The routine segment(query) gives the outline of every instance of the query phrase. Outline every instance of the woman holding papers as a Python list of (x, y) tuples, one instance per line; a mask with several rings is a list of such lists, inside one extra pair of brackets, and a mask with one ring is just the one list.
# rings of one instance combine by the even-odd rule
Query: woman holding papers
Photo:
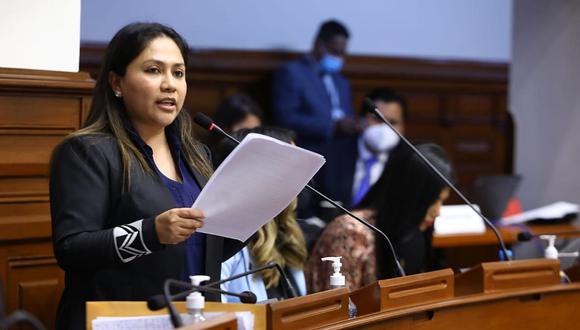
[[(306, 295), (306, 289), (303, 268), (307, 255), (305, 240), (301, 230), (296, 220), (297, 198), (280, 213), (280, 214), (260, 228), (249, 241), (247, 247), (223, 263), (221, 274), (222, 279), (230, 277), (273, 262), (277, 263), (288, 275), (289, 280), (299, 295)], [(270, 268), (252, 276), (247, 276), (222, 284), (221, 289), (226, 291), (235, 292), (250, 291), (256, 294), (258, 301), (276, 298), (283, 298), (283, 292), (281, 275), (278, 270)], [(248, 133), (255, 133), (267, 135), (288, 143), (292, 143), (294, 139), (294, 134), (286, 129), (270, 127), (259, 127), (252, 129), (243, 129), (232, 134), (239, 140), (243, 139)], [(223, 160), (235, 146), (230, 144), (228, 140), (224, 140), (217, 155)], [(239, 298), (222, 295), (222, 302), (239, 302)]]
[[(380, 178), (357, 207), (357, 212), (381, 230), (390, 238), (407, 274), (415, 274), (428, 268), (427, 262), (431, 248), (432, 223), (439, 214), (440, 207), (449, 195), (449, 189), (441, 179), (415, 154), (405, 149), (388, 161)], [(308, 287), (311, 293), (329, 289), (329, 276), (333, 271), (328, 263), (322, 263), (319, 258), (329, 256), (342, 256), (342, 273), (346, 276), (347, 288), (353, 290), (374, 282), (378, 279), (388, 278), (398, 276), (387, 244), (382, 238), (376, 239), (374, 233), (362, 224), (346, 215), (342, 215), (335, 219), (326, 227), (314, 248), (305, 268)], [(447, 178), (452, 178), (452, 166), (443, 150), (438, 145), (429, 144), (418, 146), (418, 150)]]
[[(83, 128), (67, 137), (54, 151), (51, 169), (50, 189), (54, 252), (59, 264), (66, 271), (65, 286), (57, 316), (57, 329), (79, 329), (85, 327), (85, 302), (99, 300), (143, 300), (160, 293), (167, 278), (186, 279), (188, 275), (206, 274), (218, 279), (221, 262), (237, 252), (242, 247), (222, 238), (195, 232), (203, 225), (204, 213), (190, 207), (212, 172), (207, 149), (193, 138), (191, 123), (187, 112), (182, 110), (187, 90), (185, 76), (188, 57), (188, 46), (180, 35), (167, 26), (154, 23), (134, 23), (124, 27), (115, 35), (108, 46), (94, 92), (91, 109)], [(209, 294), (208, 299), (220, 299)]]

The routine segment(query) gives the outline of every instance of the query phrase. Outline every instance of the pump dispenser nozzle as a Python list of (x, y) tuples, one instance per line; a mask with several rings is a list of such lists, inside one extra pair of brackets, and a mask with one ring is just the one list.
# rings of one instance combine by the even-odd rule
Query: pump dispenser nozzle
[(545, 250), (544, 251), (544, 257), (548, 259), (558, 259), (558, 251), (555, 247), (555, 243), (556, 237), (555, 235), (542, 235), (539, 237), (543, 240), (546, 240), (548, 244)]
[(340, 257), (324, 257), (320, 259), (323, 261), (331, 261), (334, 272), (330, 277), (330, 283), (331, 287), (335, 288), (340, 287), (344, 287), (346, 284), (345, 276), (341, 274), (341, 265), (342, 267), (341, 259), (342, 257), (338, 256)]
[[(203, 310), (205, 306), (205, 299), (203, 295), (199, 292), (195, 291), (188, 295), (186, 299), (186, 304), (188, 312), (189, 313), (192, 321), (187, 323), (197, 323), (206, 319), (203, 315)], [(191, 284), (195, 286), (200, 286), (201, 282), (208, 281), (210, 280), (210, 277), (205, 275), (193, 275), (195, 276), (190, 276)]]

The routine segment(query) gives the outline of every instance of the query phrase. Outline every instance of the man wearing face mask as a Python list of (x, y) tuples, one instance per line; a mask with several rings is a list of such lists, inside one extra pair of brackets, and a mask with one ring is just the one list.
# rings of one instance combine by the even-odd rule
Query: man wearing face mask
[[(390, 127), (383, 123), (377, 118), (372, 109), (367, 109), (363, 103), (365, 119), (367, 125), (357, 142), (357, 146), (358, 156), (354, 176), (354, 181), (352, 187), (352, 206), (359, 203), (372, 185), (377, 181), (381, 174), (388, 159), (389, 155), (396, 151), (396, 149), (402, 147), (398, 136)], [(389, 89), (377, 89), (370, 93), (367, 97), (372, 100), (383, 115), (399, 133), (404, 134), (404, 116), (406, 108), (406, 101), (402, 96)]]
[(314, 41), (313, 50), (304, 57), (286, 64), (274, 74), (273, 83), (273, 119), (275, 124), (295, 131), (297, 135), (297, 145), (325, 155), (335, 149), (339, 148), (336, 143), (343, 137), (360, 133), (360, 126), (359, 121), (355, 119), (352, 107), (352, 99), (350, 85), (346, 78), (340, 74), (344, 61), (349, 33), (344, 25), (334, 20), (324, 22), (321, 26)]
[[(349, 143), (344, 145), (340, 154), (328, 155), (326, 164), (319, 173), (317, 182), (320, 190), (334, 200), (342, 202), (343, 206), (350, 208), (356, 206), (380, 176), (390, 156), (404, 147), (399, 138), (388, 126), (380, 121), (373, 112), (373, 109), (367, 109), (363, 103), (363, 120), (365, 128), (359, 136), (351, 139)], [(389, 89), (376, 89), (366, 96), (372, 100), (383, 115), (400, 133), (404, 134), (405, 127), (406, 101), (402, 96)]]

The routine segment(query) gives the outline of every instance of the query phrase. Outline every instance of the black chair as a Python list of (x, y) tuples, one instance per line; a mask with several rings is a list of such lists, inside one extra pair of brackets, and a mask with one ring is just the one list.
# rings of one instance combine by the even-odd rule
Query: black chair
[(517, 188), (521, 180), (521, 177), (517, 175), (486, 175), (478, 177), (475, 181), (473, 189), (473, 199), (474, 203), (478, 204), (483, 214), (491, 220), (493, 221), (501, 219), (504, 211), (509, 201), (514, 195)]

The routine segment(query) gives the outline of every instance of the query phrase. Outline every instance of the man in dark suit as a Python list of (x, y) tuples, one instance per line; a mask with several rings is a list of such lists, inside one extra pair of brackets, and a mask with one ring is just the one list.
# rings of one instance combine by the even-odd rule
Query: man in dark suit
[(297, 135), (297, 145), (326, 155), (332, 147), (330, 142), (340, 137), (355, 134), (360, 131), (360, 127), (354, 115), (350, 85), (346, 78), (340, 74), (344, 61), (349, 33), (344, 25), (336, 21), (332, 20), (323, 23), (320, 27), (314, 42), (313, 49), (310, 53), (299, 59), (285, 65), (275, 73), (273, 81), (273, 119), (275, 124), (295, 131)]
[[(359, 136), (350, 139), (342, 145), (341, 152), (328, 155), (326, 164), (319, 173), (317, 179), (317, 184), (320, 190), (335, 201), (340, 201), (346, 208), (351, 208), (357, 205), (370, 188), (379, 178), (390, 155), (404, 147), (395, 133), (375, 116), (372, 109), (367, 109), (363, 103), (363, 121), (364, 130)], [(405, 98), (391, 89), (376, 89), (366, 96), (371, 99), (382, 114), (400, 133), (404, 135), (407, 107)]]

